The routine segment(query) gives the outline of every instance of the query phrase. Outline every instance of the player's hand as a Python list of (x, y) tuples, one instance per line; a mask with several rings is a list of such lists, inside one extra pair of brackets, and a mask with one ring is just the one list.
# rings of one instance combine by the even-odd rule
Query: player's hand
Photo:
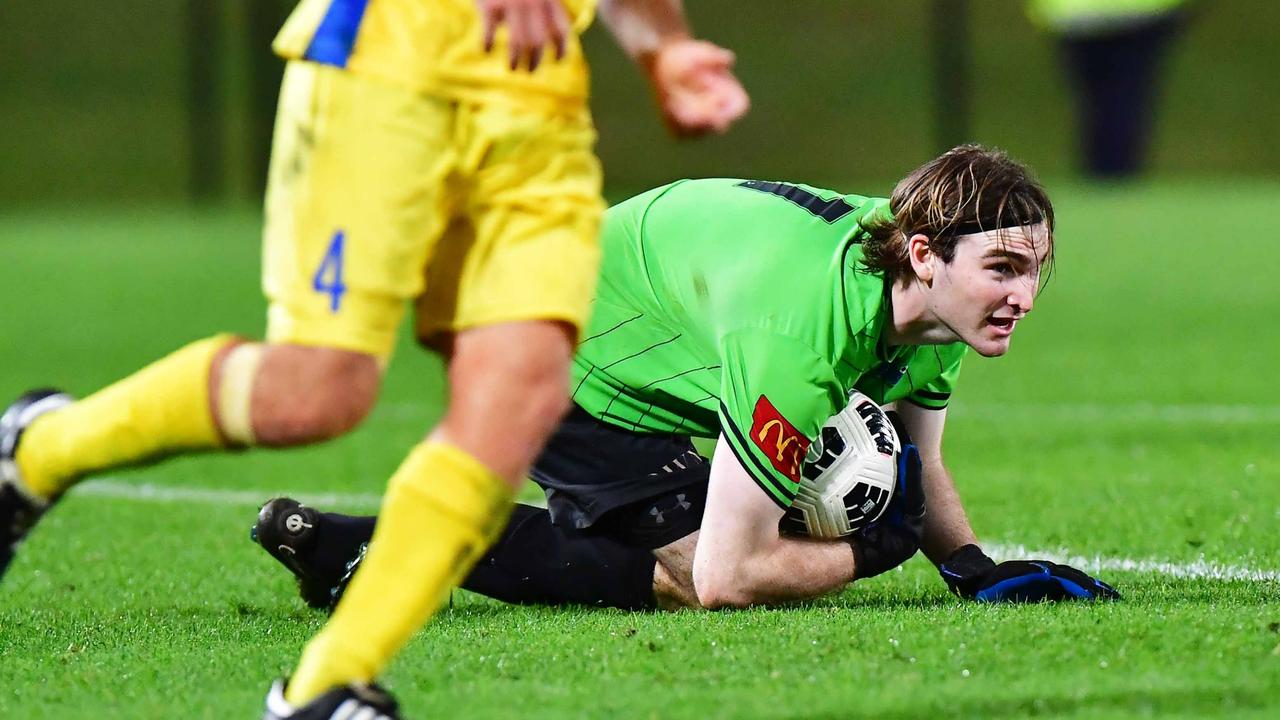
[(1121, 595), (1113, 587), (1072, 567), (1044, 560), (1019, 560), (996, 563), (975, 545), (967, 545), (954, 552), (939, 568), (941, 575), (953, 592), (966, 599), (988, 602), (1031, 602), (1073, 600), (1121, 599)]
[(917, 447), (913, 444), (896, 412), (890, 411), (888, 415), (898, 433), (901, 444), (895, 493), (890, 505), (879, 520), (848, 537), (855, 555), (855, 580), (869, 578), (897, 567), (912, 557), (918, 550), (923, 534), (925, 511), (922, 464)]
[(531, 72), (537, 68), (541, 61), (545, 47), (549, 45), (553, 47), (556, 61), (563, 58), (571, 31), (571, 22), (560, 0), (476, 0), (483, 24), (483, 44), (486, 52), (492, 52), (498, 28), (505, 23), (508, 33), (508, 61), (511, 69), (516, 70), (523, 65)]
[(685, 38), (667, 42), (642, 60), (655, 91), (660, 109), (669, 130), (676, 136), (689, 137), (702, 135), (710, 132), (723, 133), (748, 110), (750, 102), (747, 93), (731, 70), (735, 60), (734, 53), (709, 42)]

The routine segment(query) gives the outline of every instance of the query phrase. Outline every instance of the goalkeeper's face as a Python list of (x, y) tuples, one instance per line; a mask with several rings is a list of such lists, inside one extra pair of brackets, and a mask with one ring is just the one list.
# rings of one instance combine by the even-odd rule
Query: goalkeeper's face
[(935, 255), (931, 259), (932, 278), (927, 291), (929, 307), (934, 318), (951, 332), (956, 340), (962, 341), (987, 358), (1006, 354), (1016, 325), (1031, 311), (1039, 287), (1041, 272), (1050, 248), (1050, 236), (1046, 225), (1041, 223), (1033, 226), (968, 234), (958, 238), (952, 259), (948, 262)]

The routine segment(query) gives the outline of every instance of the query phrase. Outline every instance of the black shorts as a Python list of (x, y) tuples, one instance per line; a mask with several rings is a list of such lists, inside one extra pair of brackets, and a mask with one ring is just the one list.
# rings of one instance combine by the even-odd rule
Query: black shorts
[(576, 404), (555, 432), (529, 474), (544, 489), (553, 524), (588, 534), (605, 534), (625, 544), (655, 549), (685, 537), (699, 528), (705, 507), (710, 463), (698, 453), (687, 436), (636, 433), (597, 420)]

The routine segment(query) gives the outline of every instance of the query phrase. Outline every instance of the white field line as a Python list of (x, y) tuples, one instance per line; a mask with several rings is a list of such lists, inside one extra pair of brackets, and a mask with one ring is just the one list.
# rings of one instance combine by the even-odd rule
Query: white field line
[[(190, 503), (211, 505), (256, 507), (271, 497), (287, 495), (317, 507), (329, 509), (375, 511), (380, 504), (381, 496), (370, 493), (319, 493), (255, 490), (233, 490), (129, 483), (111, 479), (102, 479), (84, 483), (73, 490), (74, 496), (87, 496), (137, 502), (160, 503)], [(1201, 557), (1189, 563), (1179, 563), (1151, 558), (1124, 558), (1080, 555), (1064, 549), (1049, 550), (1030, 548), (1017, 544), (987, 544), (984, 548), (996, 559), (1038, 558), (1068, 564), (1089, 572), (1116, 571), (1161, 575), (1184, 579), (1220, 581), (1280, 582), (1280, 570), (1269, 570), (1222, 563)]]
[(1204, 580), (1266, 582), (1280, 582), (1280, 571), (1259, 569), (1238, 565), (1229, 565), (1206, 559), (1203, 555), (1189, 563), (1177, 563), (1149, 558), (1119, 558), (1096, 555), (1089, 556), (1076, 554), (1064, 549), (1051, 550), (1035, 549), (1018, 544), (984, 544), (984, 548), (997, 560), (1035, 558), (1070, 565), (1089, 572), (1118, 571), (1164, 575), (1177, 578)]

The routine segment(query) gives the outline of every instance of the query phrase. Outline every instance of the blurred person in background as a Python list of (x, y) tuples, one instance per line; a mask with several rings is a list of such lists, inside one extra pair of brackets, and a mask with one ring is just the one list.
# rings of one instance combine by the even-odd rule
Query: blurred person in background
[(1082, 171), (1097, 179), (1121, 179), (1133, 177), (1143, 169), (1153, 129), (1160, 76), (1172, 43), (1187, 15), (1188, 0), (1031, 0), (1028, 10), (1034, 22), (1054, 36), (1072, 86), (1076, 106)]
[[(601, 174), (587, 101), (588, 74), (578, 37), (593, 18), (596, 0), (301, 0), (274, 41), (274, 51), (288, 62), (280, 94), (266, 201), (263, 284), (269, 302), (265, 342), (221, 334), (199, 340), (81, 401), (50, 388), (25, 394), (0, 417), (0, 574), (39, 518), (76, 482), (103, 471), (188, 452), (295, 446), (327, 440), (351, 431), (371, 410), (406, 307), (415, 304), (418, 338), (448, 362), (450, 401), (443, 418), (409, 454), (388, 483), (378, 524), (379, 542), (326, 628), (307, 647), (291, 682), (273, 685), (266, 712), (269, 718), (394, 717), (396, 703), (370, 684), (503, 528), (529, 466), (569, 405), (569, 367), (579, 330), (586, 322), (598, 270)], [(732, 73), (733, 53), (691, 36), (679, 0), (601, 0), (599, 13), (623, 49), (646, 71), (667, 125), (679, 136), (723, 131), (747, 110), (748, 97)]]

